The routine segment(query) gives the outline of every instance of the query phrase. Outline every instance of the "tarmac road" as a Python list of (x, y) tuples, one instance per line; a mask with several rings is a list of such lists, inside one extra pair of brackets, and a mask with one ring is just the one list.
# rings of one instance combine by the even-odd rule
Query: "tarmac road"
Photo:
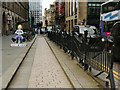
[[(10, 35), (8, 36), (3, 36), (2, 39), (2, 76), (4, 74), (7, 69), (11, 66), (16, 59), (22, 52), (26, 47), (11, 47), (10, 44), (13, 43), (11, 39), (13, 36), (12, 34), (12, 36)], [(29, 43), (30, 42), (26, 43), (29, 44)], [(0, 74), (1, 76), (1, 72)]]

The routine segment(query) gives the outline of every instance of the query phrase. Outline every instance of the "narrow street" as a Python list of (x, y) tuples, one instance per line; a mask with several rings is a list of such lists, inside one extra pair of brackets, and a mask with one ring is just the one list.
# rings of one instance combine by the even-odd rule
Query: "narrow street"
[(58, 89), (62, 90), (67, 89), (71, 90), (84, 89), (103, 89), (120, 90), (120, 0), (58, 0), (6, 0), (2, 0), (0, 3), (0, 65), (0, 90), (17, 89), (52, 89)]

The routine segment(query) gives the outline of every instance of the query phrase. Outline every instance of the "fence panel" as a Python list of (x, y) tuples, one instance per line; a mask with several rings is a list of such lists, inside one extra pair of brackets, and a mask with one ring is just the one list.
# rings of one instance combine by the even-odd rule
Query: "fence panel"
[(107, 41), (103, 43), (101, 39), (102, 39), (101, 37), (91, 38), (92, 37), (87, 37), (87, 35), (86, 33), (83, 37), (83, 35), (78, 35), (77, 33), (73, 33), (71, 37), (71, 35), (66, 33), (67, 32), (57, 32), (53, 31), (55, 32), (50, 32), (48, 33), (48, 37), (53, 41), (59, 45), (60, 45), (61, 48), (63, 48), (64, 52), (68, 52), (69, 51), (72, 57), (73, 60), (74, 57), (78, 57), (79, 58), (79, 62), (83, 64), (84, 66), (84, 70), (88, 70), (88, 67), (93, 68), (97, 70), (102, 71), (100, 73), (95, 76), (97, 76), (104, 72), (106, 72), (108, 74), (108, 78), (110, 79), (111, 84), (111, 88), (114, 89), (115, 89), (115, 86), (113, 74), (113, 69), (112, 71), (113, 67), (113, 54), (112, 50), (113, 52), (112, 46), (110, 47)]

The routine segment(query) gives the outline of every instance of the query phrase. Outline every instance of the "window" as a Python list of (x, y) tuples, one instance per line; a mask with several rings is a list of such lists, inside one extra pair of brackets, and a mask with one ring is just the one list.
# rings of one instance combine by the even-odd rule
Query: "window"
[(92, 6), (95, 6), (95, 4), (92, 4)]
[(100, 4), (96, 4), (96, 6), (102, 6)]
[(99, 15), (100, 13), (100, 4), (92, 3), (88, 3), (88, 15)]
[(105, 13), (110, 12), (115, 10), (119, 10), (120, 8), (120, 2), (110, 2), (108, 3), (103, 5), (102, 8), (102, 13)]
[(89, 2), (88, 6), (92, 6), (91, 2), (90, 4)]
[(78, 5), (77, 0), (75, 0), (75, 14), (77, 14), (77, 9)]
[(71, 8), (72, 10), (71, 6), (72, 0), (70, 0), (70, 6), (69, 4), (70, 8), (70, 17), (72, 14), (72, 12)]
[(72, 10), (73, 8), (72, 12), (74, 15), (74, 8), (75, 8), (74, 4), (75, 4), (74, 0), (73, 0), (72, 5), (73, 3), (73, 7)]

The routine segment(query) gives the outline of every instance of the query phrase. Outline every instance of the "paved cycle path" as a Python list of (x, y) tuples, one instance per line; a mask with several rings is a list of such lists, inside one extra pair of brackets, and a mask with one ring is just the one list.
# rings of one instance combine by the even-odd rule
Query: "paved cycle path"
[(44, 38), (40, 36), (39, 38), (38, 36), (38, 41), (36, 50), (33, 64), (30, 78), (28, 88), (73, 88), (66, 76), (58, 62), (55, 57), (53, 53), (46, 42)]

